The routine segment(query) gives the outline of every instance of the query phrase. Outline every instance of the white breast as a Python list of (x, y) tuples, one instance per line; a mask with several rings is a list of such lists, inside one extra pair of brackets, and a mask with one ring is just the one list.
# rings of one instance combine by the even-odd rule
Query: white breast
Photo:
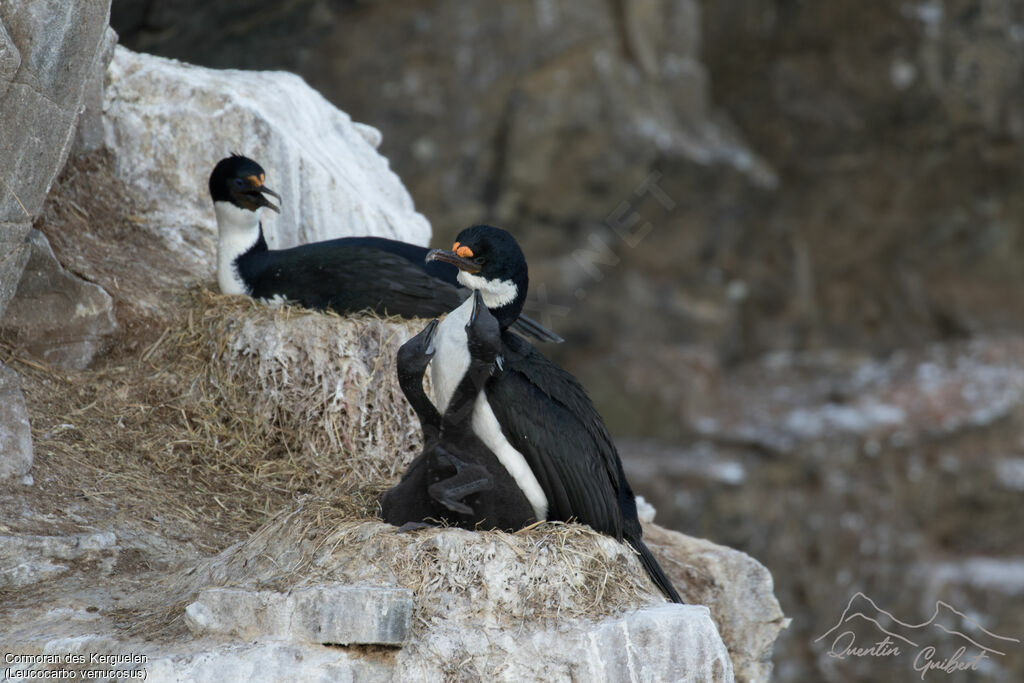
[(249, 290), (237, 271), (235, 260), (242, 254), (249, 250), (258, 241), (260, 221), (258, 212), (249, 211), (235, 206), (225, 201), (219, 201), (214, 203), (218, 226), (217, 261), (218, 283), (223, 294), (249, 294)]
[[(471, 297), (453, 311), (439, 324), (434, 340), (436, 351), (431, 366), (432, 401), (441, 413), (445, 411), (458, 385), (464, 377), (470, 361), (465, 328), (471, 314), (473, 302)], [(481, 391), (474, 407), (472, 426), (474, 432), (495, 455), (512, 476), (532, 506), (538, 520), (546, 519), (548, 508), (548, 499), (523, 455), (510, 444), (502, 432), (501, 427), (489, 403), (485, 392)]]
[(434, 336), (435, 355), (431, 363), (431, 379), (433, 395), (432, 399), (439, 412), (444, 413), (455, 390), (467, 371), (470, 359), (467, 346), (467, 339), (465, 329), (472, 311), (472, 298), (468, 298), (465, 302), (446, 316), (438, 326)]

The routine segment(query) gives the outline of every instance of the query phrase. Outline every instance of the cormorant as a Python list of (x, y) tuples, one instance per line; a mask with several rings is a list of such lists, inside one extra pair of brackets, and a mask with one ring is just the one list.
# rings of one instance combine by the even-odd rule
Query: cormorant
[[(603, 422), (582, 386), (572, 375), (540, 354), (532, 345), (507, 330), (522, 310), (528, 287), (527, 263), (517, 242), (506, 230), (479, 224), (461, 231), (451, 251), (432, 250), (426, 258), (456, 265), (460, 283), (481, 293), (484, 304), (497, 320), (502, 331), (501, 372), (489, 378), (475, 403), (472, 424), (475, 433), (511, 473), (533, 508), (537, 519), (577, 521), (630, 544), (638, 553), (645, 569), (659, 588), (673, 603), (683, 601), (643, 541), (633, 492), (627, 482), (617, 450)], [(466, 301), (439, 323), (434, 337), (435, 355), (432, 364), (433, 402), (441, 412), (447, 409), (470, 362), (465, 329), (473, 304)]]
[[(222, 293), (245, 294), (260, 299), (292, 301), (311, 309), (331, 309), (342, 314), (366, 310), (405, 317), (436, 317), (452, 310), (468, 297), (469, 291), (458, 285), (456, 268), (444, 263), (426, 264), (427, 248), (388, 239), (371, 237), (343, 238), (312, 243), (281, 250), (268, 250), (258, 212), (265, 207), (279, 213), (280, 209), (267, 199), (267, 194), (280, 200), (280, 196), (265, 185), (265, 172), (259, 164), (243, 156), (234, 155), (219, 161), (209, 177), (209, 187), (218, 223), (218, 280)], [(562, 341), (560, 337), (525, 316), (516, 321), (516, 330), (542, 341)]]
[(422, 453), (412, 462), (399, 483), (381, 497), (382, 518), (389, 523), (398, 526), (436, 521), (469, 529), (497, 529), (515, 531), (535, 521), (534, 510), (510, 474), (474, 433), (471, 426), (473, 406), (486, 381), (492, 374), (502, 344), (497, 320), (489, 313), (478, 291), (473, 294), (472, 312), (465, 329), (469, 362), (465, 375), (459, 382), (443, 416), (439, 414), (423, 389), (423, 375), (434, 354), (433, 339), (439, 320), (432, 320), (426, 328), (402, 346), (397, 355), (398, 379), (403, 392), (419, 418), (425, 443)]

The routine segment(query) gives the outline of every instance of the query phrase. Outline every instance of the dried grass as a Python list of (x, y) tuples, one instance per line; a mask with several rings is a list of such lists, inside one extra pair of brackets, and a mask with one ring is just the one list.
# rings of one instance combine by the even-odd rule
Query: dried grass
[(629, 547), (580, 525), (545, 523), (511, 534), (500, 532), (472, 532), (455, 528), (430, 528), (405, 533), (379, 521), (358, 519), (312, 496), (290, 510), (282, 512), (252, 536), (174, 577), (160, 593), (188, 597), (133, 620), (128, 631), (148, 639), (173, 638), (186, 634), (181, 614), (186, 603), (206, 586), (228, 586), (287, 591), (300, 586), (332, 581), (376, 585), (397, 585), (411, 589), (415, 595), (414, 634), (449, 618), (478, 627), (516, 628), (528, 624), (531, 629), (564, 627), (560, 617), (595, 620), (662, 600)]
[(173, 344), (195, 356), (208, 358), (204, 375), (195, 383), (209, 407), (223, 414), (216, 423), (237, 425), (229, 431), (253, 441), (274, 445), (282, 451), (276, 466), (264, 462), (254, 469), (254, 476), (276, 478), (286, 489), (326, 493), (384, 486), (398, 474), (421, 447), (418, 423), (397, 386), (394, 361), (399, 346), (422, 327), (423, 322), (365, 316), (342, 317), (290, 308), (271, 308), (247, 299), (218, 296), (201, 289), (192, 296), (203, 316)]
[(47, 465), (35, 469), (85, 497), (100, 496), (127, 516), (187, 527), (186, 533), (206, 550), (221, 550), (300, 497), (309, 493), (366, 516), (373, 514), (377, 493), (389, 486), (421, 446), (418, 424), (398, 388), (393, 365), (396, 350), (423, 322), (361, 316), (346, 318), (289, 308), (271, 308), (245, 298), (220, 296), (200, 288), (178, 293), (168, 322), (153, 344), (119, 360), (119, 364), (93, 371), (61, 372), (14, 353), (10, 347), (0, 357), (18, 369), (30, 409), (36, 453)]

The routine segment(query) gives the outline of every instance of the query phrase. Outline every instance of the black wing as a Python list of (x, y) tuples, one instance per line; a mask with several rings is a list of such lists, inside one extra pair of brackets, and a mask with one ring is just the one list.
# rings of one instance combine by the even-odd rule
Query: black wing
[(334, 246), (349, 247), (367, 247), (391, 253), (404, 258), (417, 266), (435, 278), (456, 287), (460, 287), (457, 277), (459, 271), (454, 265), (440, 261), (425, 262), (429, 248), (387, 238), (368, 236), (357, 236), (333, 239), (322, 243)]
[(504, 372), (486, 385), (488, 400), (509, 442), (523, 454), (548, 497), (550, 519), (567, 521), (573, 519), (630, 544), (638, 552), (642, 565), (658, 587), (673, 602), (682, 602), (680, 596), (642, 539), (642, 529), (637, 516), (634, 495), (625, 477), (617, 451), (599, 415), (579, 382), (565, 370), (547, 360), (527, 342), (512, 334), (504, 334)]
[(260, 261), (248, 265), (255, 271), (253, 297), (270, 298), (278, 294), (309, 308), (322, 309), (329, 308), (341, 314), (367, 310), (383, 314), (407, 317), (435, 317), (453, 310), (462, 300), (456, 287), (434, 278), (420, 267), (401, 256), (374, 248), (325, 243), (316, 243), (283, 250), (262, 253)]
[[(319, 242), (284, 250), (258, 252), (243, 258), (247, 277), (257, 282), (252, 296), (266, 299), (281, 294), (310, 308), (322, 309), (330, 308), (342, 314), (366, 309), (406, 317), (435, 317), (452, 310), (471, 293), (457, 282), (457, 267), (440, 261), (424, 262), (428, 248), (380, 237), (348, 237)], [(562, 343), (563, 338), (522, 314), (513, 326), (517, 331), (543, 342)], [(373, 268), (380, 269), (380, 275), (373, 277)], [(453, 291), (458, 293), (458, 299), (453, 298)]]
[(622, 476), (617, 452), (604, 424), (583, 388), (573, 376), (545, 358), (530, 344), (516, 335), (505, 333), (502, 363), (503, 371), (488, 382), (486, 389), (489, 403), (509, 443), (523, 454), (549, 499), (548, 519), (567, 521), (573, 519), (621, 540), (625, 526), (636, 520), (624, 520), (621, 504), (621, 496), (632, 496)]

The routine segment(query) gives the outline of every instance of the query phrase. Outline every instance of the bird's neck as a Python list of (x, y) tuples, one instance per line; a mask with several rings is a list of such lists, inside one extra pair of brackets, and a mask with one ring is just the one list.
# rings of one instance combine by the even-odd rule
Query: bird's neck
[(260, 222), (259, 212), (243, 209), (225, 201), (219, 201), (214, 203), (218, 227), (217, 264), (218, 280), (221, 291), (226, 294), (249, 294), (249, 290), (239, 272), (237, 262), (239, 257), (251, 251), (263, 251), (267, 249)]
[(441, 428), (441, 417), (434, 405), (427, 396), (423, 386), (423, 372), (415, 373), (409, 372), (399, 367), (399, 384), (403, 393), (419, 419), (425, 442), (437, 439)]
[(527, 285), (525, 276), (518, 282), (511, 280), (490, 280), (461, 270), (456, 279), (467, 288), (480, 291), (485, 305), (490, 312), (497, 320), (501, 329), (505, 330), (518, 319), (524, 305)]

